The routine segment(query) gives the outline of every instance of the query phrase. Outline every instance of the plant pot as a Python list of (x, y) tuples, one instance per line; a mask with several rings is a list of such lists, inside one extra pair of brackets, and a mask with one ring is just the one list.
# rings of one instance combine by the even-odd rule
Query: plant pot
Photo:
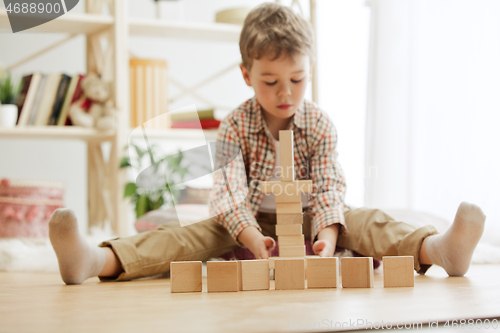
[(0, 127), (7, 128), (15, 127), (17, 122), (18, 116), (18, 108), (16, 105), (12, 104), (8, 104), (4, 105), (0, 105)]

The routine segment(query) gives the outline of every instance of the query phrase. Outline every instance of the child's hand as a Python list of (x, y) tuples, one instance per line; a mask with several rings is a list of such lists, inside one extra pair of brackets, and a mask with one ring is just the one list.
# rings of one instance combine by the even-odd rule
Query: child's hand
[(268, 259), (270, 256), (272, 251), (275, 247), (275, 241), (270, 237), (265, 237), (257, 228), (253, 227), (246, 227), (238, 236), (238, 240), (248, 248), (249, 248), (256, 258), (257, 259)]
[(272, 252), (275, 247), (275, 242), (273, 238), (269, 237), (264, 237), (263, 235), (263, 237), (256, 240), (253, 243), (249, 248), (257, 259), (268, 259), (271, 255)]
[(322, 230), (318, 233), (318, 239), (313, 245), (313, 252), (321, 257), (333, 257), (335, 250), (337, 240), (339, 231), (339, 224), (335, 224), (327, 227)]
[(334, 251), (335, 250), (333, 245), (327, 240), (317, 240), (313, 245), (313, 252), (321, 257), (333, 257)]

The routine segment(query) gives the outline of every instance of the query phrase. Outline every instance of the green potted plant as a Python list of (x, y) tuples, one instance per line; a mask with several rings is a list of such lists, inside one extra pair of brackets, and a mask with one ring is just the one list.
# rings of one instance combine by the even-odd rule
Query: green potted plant
[[(145, 160), (149, 160), (151, 170), (161, 178), (161, 186), (157, 186), (153, 189), (149, 189), (138, 186), (136, 182), (129, 182), (125, 185), (124, 194), (124, 198), (130, 198), (135, 207), (136, 217), (138, 218), (150, 211), (158, 209), (164, 206), (172, 206), (177, 202), (180, 192), (178, 187), (173, 186), (182, 182), (189, 168), (182, 165), (183, 159), (183, 155), (180, 149), (176, 155), (159, 155), (157, 146), (152, 145), (150, 149), (144, 149), (134, 144), (130, 144), (125, 149), (131, 149), (135, 152), (134, 163), (131, 163), (130, 156), (126, 156), (121, 160), (120, 169), (136, 167), (141, 170)], [(162, 178), (159, 172), (168, 174), (168, 179), (164, 177)]]
[(18, 108), (15, 104), (17, 97), (19, 93), (19, 89), (20, 85), (14, 85), (10, 73), (4, 73), (0, 70), (0, 127), (13, 127), (16, 125), (18, 117)]

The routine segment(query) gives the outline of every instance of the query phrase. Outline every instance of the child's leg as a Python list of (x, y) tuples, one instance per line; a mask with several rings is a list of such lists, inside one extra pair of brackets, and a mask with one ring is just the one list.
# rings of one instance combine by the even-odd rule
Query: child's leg
[(443, 234), (429, 236), (424, 240), (420, 250), (420, 255), (423, 260), (443, 267), (450, 276), (463, 276), (469, 268), (473, 253), (483, 233), (486, 216), (478, 206), (463, 202), (458, 209), (453, 223), (447, 231)]
[(49, 222), (49, 237), (58, 259), (61, 276), (63, 280), (66, 284), (76, 284), (81, 283), (86, 279), (93, 276), (97, 276), (102, 270), (106, 261), (106, 253), (100, 248), (90, 246), (80, 234), (78, 230), (77, 220), (72, 210), (66, 209), (58, 209), (53, 214)]
[(421, 228), (417, 228), (402, 222), (397, 222), (382, 211), (373, 209), (360, 208), (345, 212), (346, 225), (348, 230), (347, 234), (340, 233), (337, 242), (338, 246), (350, 249), (366, 256), (372, 256), (377, 259), (381, 260), (383, 256), (410, 255), (414, 256), (414, 267), (416, 271), (422, 274), (433, 264), (437, 264), (443, 267), (451, 275), (463, 275), (468, 269), (471, 257), (484, 228), (484, 216), (480, 209), (476, 206), (463, 203), (459, 208), (454, 223), (445, 234), (439, 236), (436, 229), (431, 224)]
[(431, 266), (420, 263), (420, 258), (419, 251), (422, 243), (425, 238), (438, 232), (434, 227), (429, 225), (421, 228), (417, 228), (411, 225), (402, 222), (398, 222), (382, 211), (377, 209), (359, 208), (348, 211), (344, 213), (345, 221), (348, 233), (340, 232), (337, 241), (337, 245), (344, 248), (352, 250), (364, 256), (371, 256), (381, 261), (383, 256), (399, 256), (410, 255), (414, 257), (414, 269), (420, 273), (424, 273)]
[[(155, 230), (141, 233), (134, 236), (110, 240), (99, 244), (100, 247), (111, 249), (119, 260), (123, 271), (120, 275), (111, 275), (111, 279), (119, 281), (126, 280), (168, 272), (172, 261), (201, 261), (216, 257), (239, 248), (227, 230), (213, 219), (209, 219), (181, 228), (178, 222), (173, 222), (162, 225)], [(109, 280), (105, 275), (99, 274), (100, 280)]]
[(89, 277), (98, 276), (103, 280), (111, 279), (122, 280), (129, 280), (134, 278), (153, 275), (169, 271), (170, 261), (197, 260), (205, 260), (211, 257), (217, 257), (238, 247), (227, 231), (212, 219), (204, 221), (182, 228), (176, 224), (160, 226), (157, 230), (146, 232), (130, 237), (112, 240), (101, 243), (98, 247), (90, 247), (79, 234), (76, 219), (71, 210), (56, 210), (49, 223), (49, 235), (58, 258), (62, 278), (66, 284), (76, 284), (81, 283)]
[(103, 277), (116, 277), (120, 275), (123, 271), (122, 265), (120, 261), (116, 255), (110, 247), (98, 247), (98, 248), (103, 250), (106, 258), (104, 266), (100, 273), (99, 272), (98, 276)]

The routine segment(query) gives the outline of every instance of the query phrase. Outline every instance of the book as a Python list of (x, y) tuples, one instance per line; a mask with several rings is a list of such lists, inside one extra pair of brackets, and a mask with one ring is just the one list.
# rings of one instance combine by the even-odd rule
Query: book
[(196, 119), (204, 120), (215, 119), (214, 116), (214, 110), (212, 109), (208, 109), (206, 110), (202, 110), (195, 112), (186, 112), (174, 113), (170, 113), (170, 119), (172, 122), (185, 121), (189, 121), (198, 120)]
[(57, 126), (64, 126), (66, 123), (68, 117), (69, 109), (72, 103), (80, 98), (81, 94), (81, 89), (80, 85), (82, 80), (84, 76), (82, 75), (74, 75), (71, 79), (64, 101), (61, 111), (57, 120)]
[(35, 121), (35, 126), (44, 126), (48, 124), (48, 120), (52, 111), (56, 96), (57, 91), (61, 78), (61, 74), (49, 74), (47, 80), (43, 95)]
[(47, 125), (56, 125), (66, 96), (69, 84), (71, 80), (70, 76), (63, 74), (62, 73), (59, 85), (57, 90), (54, 104), (52, 110), (51, 114), (48, 120)]
[(16, 104), (18, 106), (19, 112), (17, 126), (23, 126), (27, 125), (29, 119), (30, 113), (32, 110), (35, 99), (42, 76), (42, 73), (35, 73), (30, 75), (23, 77), (22, 89), (20, 94), (17, 99)]
[(33, 76), (33, 74), (29, 75), (22, 78), (22, 84), (21, 82), (22, 87), (18, 96), (15, 103), (18, 109), (18, 118), (16, 124), (19, 124), (20, 117), (24, 103), (25, 103), (27, 92), (28, 94), (28, 89), (31, 83), (31, 80)]
[(197, 120), (191, 121), (182, 121), (174, 122), (171, 124), (171, 128), (175, 128), (180, 129), (180, 128), (189, 129), (195, 129), (199, 128), (206, 129), (214, 129), (219, 127), (221, 121), (220, 120), (212, 119), (207, 119), (198, 121)]
[[(78, 83), (71, 103), (70, 104), (70, 108), (73, 103), (77, 103), (78, 102), (84, 98), (84, 93), (81, 85), (82, 83), (83, 78), (85, 78), (85, 76), (82, 76)], [(68, 126), (69, 126), (73, 125), (70, 117), (68, 116), (67, 115), (65, 125)]]
[(47, 75), (43, 73), (39, 83), (34, 102), (33, 103), (31, 112), (29, 113), (29, 117), (27, 122), (26, 125), (34, 125), (35, 123), (36, 118), (45, 89), (46, 84), (47, 80)]

